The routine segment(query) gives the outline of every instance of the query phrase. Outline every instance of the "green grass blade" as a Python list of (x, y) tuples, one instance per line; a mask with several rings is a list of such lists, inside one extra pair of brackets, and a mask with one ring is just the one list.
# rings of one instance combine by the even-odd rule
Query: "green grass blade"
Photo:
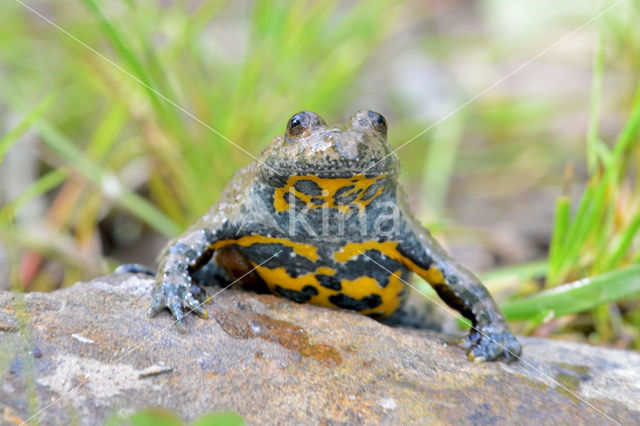
[(554, 223), (552, 236), (550, 244), (549, 255), (549, 264), (553, 266), (550, 269), (549, 281), (554, 281), (551, 275), (557, 273), (561, 261), (558, 257), (570, 225), (570, 210), (571, 208), (569, 196), (564, 195), (557, 198), (554, 219)]
[(547, 272), (548, 266), (548, 260), (540, 260), (538, 261), (528, 262), (495, 269), (479, 274), (480, 278), (484, 282), (512, 279), (516, 279), (521, 282), (529, 280), (533, 278), (542, 276)]
[(34, 124), (42, 118), (53, 105), (56, 99), (57, 95), (49, 93), (13, 128), (0, 139), (0, 163), (6, 153), (28, 130), (32, 128)]
[(596, 52), (594, 56), (594, 68), (592, 80), (590, 110), (590, 114), (588, 126), (587, 141), (587, 162), (589, 173), (593, 175), (596, 171), (600, 141), (598, 136), (599, 130), (599, 126), (601, 99), (602, 85), (604, 66), (604, 47), (602, 30), (601, 28), (597, 39)]
[(458, 152), (459, 143), (464, 129), (464, 114), (461, 113), (454, 116), (444, 123), (434, 129), (432, 133), (432, 139), (428, 145), (423, 176), (423, 192), (427, 195), (429, 206), (438, 213), (442, 213), (449, 188), (455, 168), (455, 163)]
[(88, 9), (92, 12), (97, 19), (101, 27), (113, 44), (118, 53), (126, 62), (131, 70), (131, 74), (142, 83), (143, 87), (151, 100), (153, 105), (162, 117), (166, 120), (168, 120), (170, 125), (165, 127), (172, 129), (182, 129), (181, 121), (172, 110), (166, 108), (164, 103), (165, 97), (172, 99), (171, 93), (166, 93), (168, 89), (162, 88), (166, 95), (162, 96), (158, 95), (157, 91), (159, 87), (134, 52), (125, 41), (126, 37), (111, 23), (95, 0), (83, 0)]
[(617, 217), (617, 203), (619, 188), (614, 187), (610, 190), (617, 195), (613, 196), (609, 195), (609, 199), (614, 200), (613, 202), (607, 202), (604, 207), (605, 210), (603, 220), (597, 225), (595, 245), (592, 249), (592, 253), (595, 253), (595, 257), (590, 268), (590, 275), (596, 275), (615, 268), (605, 266), (613, 250), (611, 247), (619, 243), (620, 237), (618, 233), (625, 232), (622, 228), (618, 231), (616, 227)]
[(548, 285), (552, 286), (561, 281), (566, 271), (571, 265), (569, 259), (569, 255), (570, 247), (577, 245), (572, 243), (584, 236), (581, 232), (584, 232), (587, 217), (594, 191), (594, 187), (588, 182), (576, 212), (570, 221), (567, 230), (562, 233), (566, 235), (558, 245), (558, 249), (551, 260), (549, 274), (549, 280)]
[(556, 276), (556, 280), (560, 280), (564, 279), (566, 272), (576, 266), (575, 262), (586, 241), (595, 233), (599, 231), (598, 221), (602, 218), (604, 211), (606, 207), (605, 203), (608, 184), (606, 176), (596, 187), (588, 186), (583, 196), (583, 200), (585, 208), (577, 214), (568, 234), (566, 243), (563, 250), (561, 263), (559, 267), (559, 271)]
[(629, 249), (633, 240), (637, 235), (637, 233), (640, 228), (640, 214), (636, 214), (632, 221), (626, 228), (622, 237), (607, 262), (605, 267), (608, 269), (612, 269), (618, 265), (623, 260)]
[(67, 178), (67, 174), (61, 169), (55, 169), (41, 177), (20, 194), (20, 195), (10, 202), (0, 210), (0, 226), (1, 226), (11, 221), (16, 212), (25, 206), (29, 202), (35, 198), (45, 193), (59, 185)]
[(599, 223), (606, 213), (607, 205), (605, 201), (607, 200), (608, 180), (604, 179), (594, 193), (590, 203), (590, 207), (587, 212), (582, 228), (579, 228), (577, 236), (570, 241), (568, 252), (569, 254), (568, 259), (571, 261), (577, 257), (583, 245), (588, 238), (602, 230)]
[(181, 230), (179, 226), (165, 215), (135, 193), (122, 186), (114, 175), (104, 171), (90, 160), (77, 149), (72, 142), (45, 121), (41, 120), (36, 126), (45, 143), (57, 153), (74, 168), (102, 190), (107, 197), (113, 199), (140, 219), (161, 233), (169, 237), (177, 235)]
[(94, 133), (87, 146), (86, 153), (88, 157), (100, 164), (105, 162), (108, 154), (118, 141), (117, 136), (121, 132), (127, 121), (126, 109), (120, 103), (115, 103), (109, 108), (101, 122), (97, 125)]
[(608, 171), (615, 179), (616, 182), (621, 179), (624, 168), (620, 166), (626, 161), (625, 155), (637, 140), (638, 132), (640, 128), (640, 99), (637, 99), (631, 113), (629, 118), (616, 142), (613, 152), (613, 156), (612, 163), (617, 166), (611, 167)]
[[(151, 80), (144, 68), (142, 64), (137, 58), (133, 51), (128, 47), (124, 40), (124, 38), (111, 23), (104, 14), (100, 6), (93, 0), (83, 0), (88, 9), (94, 14), (103, 30), (110, 39), (119, 55), (122, 56), (132, 69), (133, 73), (144, 83), (151, 86)], [(155, 97), (155, 92), (150, 94)]]
[(540, 293), (530, 298), (507, 303), (502, 306), (502, 311), (509, 320), (528, 320), (539, 316), (540, 312), (549, 311), (555, 317), (582, 312), (608, 302), (613, 302), (625, 297), (632, 296), (640, 292), (640, 265), (633, 266), (566, 284), (557, 287)]

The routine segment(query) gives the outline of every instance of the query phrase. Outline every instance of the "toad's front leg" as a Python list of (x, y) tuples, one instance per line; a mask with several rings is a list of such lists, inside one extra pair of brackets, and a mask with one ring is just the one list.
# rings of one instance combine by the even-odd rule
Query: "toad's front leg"
[(464, 343), (470, 359), (477, 361), (489, 361), (503, 357), (508, 360), (520, 357), (522, 350), (521, 345), (513, 335), (504, 317), (488, 291), (475, 275), (455, 262), (424, 228), (411, 222), (405, 230), (398, 248), (405, 258), (406, 265), (428, 282), (436, 291), (442, 300), (472, 322), (472, 328)]
[(170, 310), (178, 328), (182, 333), (186, 330), (184, 322), (184, 308), (206, 319), (208, 314), (201, 304), (194, 296), (191, 290), (191, 273), (211, 259), (213, 252), (212, 243), (218, 239), (216, 233), (204, 228), (193, 228), (169, 243), (161, 256), (156, 276), (156, 286), (152, 303), (148, 312), (149, 316), (154, 316), (166, 308)]
[(184, 316), (186, 307), (187, 312), (193, 312), (202, 317), (208, 317), (207, 313), (192, 292), (192, 274), (209, 261), (213, 255), (215, 250), (232, 244), (246, 234), (246, 223), (272, 223), (263, 219), (264, 208), (260, 209), (251, 204), (243, 203), (237, 201), (251, 199), (247, 194), (252, 190), (252, 177), (255, 173), (252, 168), (245, 168), (235, 173), (217, 203), (201, 218), (179, 237), (170, 242), (160, 256), (158, 269), (156, 275), (156, 286), (152, 303), (148, 315), (153, 316), (165, 309), (170, 310), (180, 331), (185, 332)]
[(204, 318), (208, 316), (200, 301), (192, 294), (192, 274), (209, 261), (212, 257), (216, 249), (232, 244), (242, 235), (242, 224), (246, 221), (246, 217), (231, 209), (231, 203), (221, 203), (226, 208), (221, 208), (219, 204), (212, 207), (210, 211), (180, 236), (169, 243), (161, 254), (156, 275), (156, 285), (152, 303), (148, 312), (149, 316), (154, 316), (164, 309), (170, 309), (179, 331), (186, 331), (184, 320), (186, 308), (187, 313), (192, 312)]

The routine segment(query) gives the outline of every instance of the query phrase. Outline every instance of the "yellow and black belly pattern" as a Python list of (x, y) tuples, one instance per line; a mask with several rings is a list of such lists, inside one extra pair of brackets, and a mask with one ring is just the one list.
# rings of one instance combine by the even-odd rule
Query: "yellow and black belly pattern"
[[(386, 175), (366, 176), (348, 176), (336, 178), (322, 178), (312, 175), (293, 175), (283, 179), (280, 186), (265, 188), (263, 193), (256, 195), (262, 199), (282, 231), (290, 228), (291, 214), (297, 214), (296, 224), (302, 217), (310, 229), (301, 228), (291, 236), (285, 232), (275, 233), (276, 237), (258, 231), (235, 239), (215, 241), (210, 247), (213, 252), (231, 246), (246, 259), (247, 270), (232, 274), (227, 272), (233, 280), (253, 270), (252, 279), (257, 275), (271, 292), (297, 302), (351, 309), (376, 318), (386, 318), (401, 307), (405, 293), (405, 283), (412, 271), (434, 283), (444, 282), (442, 274), (434, 268), (424, 269), (414, 263), (399, 249), (400, 241), (382, 237), (374, 231), (374, 219), (385, 211), (377, 206), (382, 202), (394, 199), (394, 192), (384, 190), (389, 183)], [(228, 271), (233, 269), (223, 263), (227, 257), (218, 258), (219, 266)], [(303, 235), (312, 231), (315, 235)]]
[(235, 240), (218, 241), (214, 245), (215, 250), (232, 245), (244, 255), (271, 292), (297, 302), (356, 310), (366, 315), (378, 318), (385, 318), (400, 308), (405, 292), (404, 282), (409, 278), (410, 271), (402, 254), (396, 250), (396, 243), (391, 241), (380, 242), (374, 241), (336, 243), (319, 240), (312, 242), (296, 242), (283, 238), (268, 237), (254, 234)]

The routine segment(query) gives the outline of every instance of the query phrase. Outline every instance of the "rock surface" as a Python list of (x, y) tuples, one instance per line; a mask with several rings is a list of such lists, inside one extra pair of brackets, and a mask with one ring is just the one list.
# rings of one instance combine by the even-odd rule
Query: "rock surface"
[(551, 340), (524, 338), (524, 359), (509, 365), (503, 363), (473, 364), (467, 360), (462, 350), (446, 342), (452, 338), (428, 332), (388, 327), (355, 313), (296, 304), (275, 297), (228, 290), (218, 294), (208, 306), (209, 320), (189, 316), (187, 335), (177, 334), (167, 313), (149, 320), (144, 313), (150, 302), (153, 280), (132, 275), (104, 277), (49, 294), (37, 293), (21, 295), (0, 291), (0, 424), (37, 420), (43, 424), (100, 424), (111, 415), (126, 415), (148, 406), (163, 406), (189, 421), (207, 412), (232, 409), (252, 423), (414, 423), (452, 422), (464, 424), (521, 423), (640, 423), (640, 354)]

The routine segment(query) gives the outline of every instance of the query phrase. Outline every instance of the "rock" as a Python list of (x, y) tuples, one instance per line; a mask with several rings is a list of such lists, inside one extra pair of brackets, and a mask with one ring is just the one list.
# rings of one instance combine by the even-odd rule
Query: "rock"
[(233, 289), (221, 292), (208, 306), (210, 319), (189, 317), (187, 334), (178, 334), (167, 313), (150, 320), (145, 313), (150, 301), (153, 281), (137, 275), (104, 277), (51, 293), (16, 294), (0, 291), (0, 424), (36, 420), (44, 424), (100, 424), (113, 415), (127, 415), (149, 406), (165, 406), (187, 421), (213, 411), (234, 410), (251, 423), (415, 423), (452, 422), (465, 424), (520, 423), (640, 423), (640, 354), (552, 340), (524, 338), (524, 358), (517, 363), (469, 363), (461, 349), (449, 343), (452, 337), (431, 332), (388, 327), (356, 313), (297, 304), (269, 295), (257, 295)]

